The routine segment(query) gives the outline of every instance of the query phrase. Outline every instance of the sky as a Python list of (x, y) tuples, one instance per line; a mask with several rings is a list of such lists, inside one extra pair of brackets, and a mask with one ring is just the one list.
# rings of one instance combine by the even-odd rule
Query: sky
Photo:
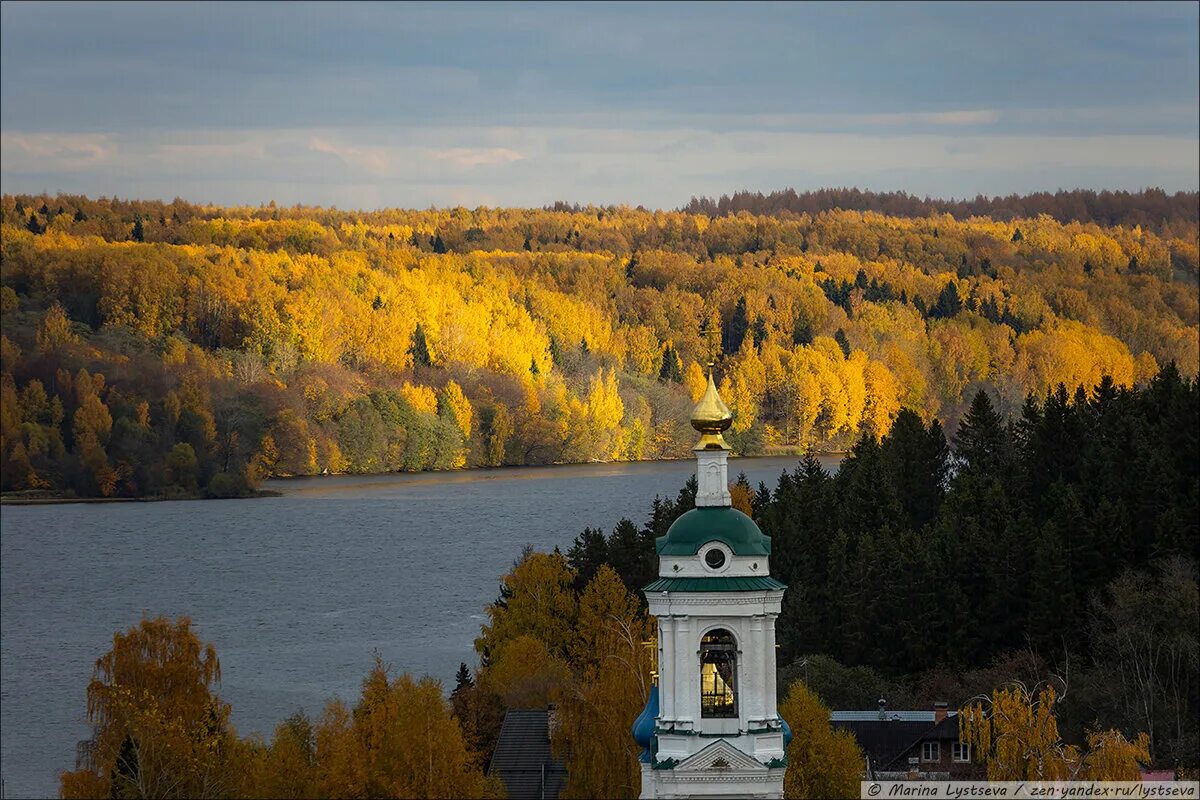
[(1200, 179), (1200, 9), (1199, 3), (610, 3), (604, 4), (32, 3), (4, 1), (0, 8), (0, 187), (5, 193), (50, 192), (250, 205), (268, 202), (357, 208), (455, 206), (541, 206), (555, 201), (674, 208), (699, 195), (844, 186), (949, 198), (1068, 188), (1196, 190)]

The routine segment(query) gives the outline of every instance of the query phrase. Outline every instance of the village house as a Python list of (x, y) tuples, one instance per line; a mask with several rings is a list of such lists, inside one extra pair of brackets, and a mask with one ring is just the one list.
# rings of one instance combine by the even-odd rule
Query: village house
[(886, 701), (881, 698), (877, 709), (868, 711), (844, 710), (831, 712), (831, 723), (834, 729), (846, 730), (854, 735), (865, 756), (864, 776), (872, 780), (977, 780), (983, 778), (983, 766), (973, 759), (971, 744), (959, 741), (959, 713), (948, 710), (947, 703), (935, 703), (932, 710), (888, 710)]

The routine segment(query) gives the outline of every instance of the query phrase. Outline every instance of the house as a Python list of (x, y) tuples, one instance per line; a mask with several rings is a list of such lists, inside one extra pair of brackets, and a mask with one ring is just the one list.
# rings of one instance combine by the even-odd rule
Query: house
[(566, 770), (563, 763), (553, 758), (550, 741), (553, 707), (549, 709), (510, 710), (506, 713), (488, 771), (489, 776), (498, 776), (503, 781), (508, 800), (557, 800), (566, 782)]
[(878, 780), (923, 779), (930, 780), (961, 780), (982, 779), (984, 767), (973, 759), (970, 744), (959, 742), (959, 714), (948, 710), (946, 703), (935, 703), (932, 710), (889, 710), (885, 700), (880, 699), (878, 709), (871, 711), (835, 711), (831, 713), (831, 723), (834, 729), (847, 730), (854, 735), (866, 757), (865, 771), (867, 779)]

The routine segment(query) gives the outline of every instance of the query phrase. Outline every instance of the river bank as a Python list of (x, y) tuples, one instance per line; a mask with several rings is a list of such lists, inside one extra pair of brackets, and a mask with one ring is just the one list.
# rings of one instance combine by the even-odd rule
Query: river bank
[[(230, 497), (218, 497), (198, 492), (185, 492), (139, 497), (82, 497), (71, 494), (46, 490), (27, 490), (0, 494), (0, 505), (11, 506), (68, 504), (94, 504), (173, 501), (247, 499), (282, 496), (282, 492), (275, 489), (259, 489), (247, 494)], [(508, 465), (497, 467), (465, 467), (446, 470), (428, 470), (408, 472), (350, 473), (327, 473), (316, 475), (281, 475), (268, 478), (268, 482), (276, 486), (286, 486), (289, 482), (341, 478), (367, 478), (389, 476), (500, 474), (515, 470), (550, 470), (565, 467), (604, 465), (666, 464), (692, 460), (691, 456), (685, 458), (649, 459), (636, 461), (584, 462), (569, 462), (528, 465)], [(780, 447), (761, 454), (734, 457), (730, 462), (732, 476), (737, 474), (736, 463), (765, 459), (791, 457), (802, 458), (805, 452), (800, 448), (788, 448)], [(841, 459), (846, 454), (842, 452), (822, 452), (813, 454), (822, 459)]]
[(201, 493), (183, 493), (168, 495), (158, 495), (139, 497), (86, 497), (72, 496), (39, 490), (0, 493), (0, 505), (10, 506), (73, 504), (141, 503), (171, 501), (185, 501), (205, 499), (219, 499), (223, 500), (250, 499), (281, 496), (280, 492), (272, 490), (257, 490), (248, 494), (222, 498), (207, 496)]

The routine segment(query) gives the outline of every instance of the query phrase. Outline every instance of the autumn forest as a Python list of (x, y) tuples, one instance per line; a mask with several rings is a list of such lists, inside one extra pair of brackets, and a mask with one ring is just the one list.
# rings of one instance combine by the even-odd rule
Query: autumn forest
[(699, 199), (680, 212), (558, 204), (545, 209), (445, 209), (361, 212), (303, 207), (234, 208), (68, 196), (3, 196), (0, 433), (4, 492), (35, 497), (235, 496), (249, 494), (265, 477), (685, 456), (694, 441), (686, 416), (710, 362), (736, 419), (728, 439), (739, 454), (847, 450), (863, 436), (882, 437), (903, 408), (954, 431), (978, 389), (986, 388), (1001, 415), (1014, 415), (1029, 396), (1044, 398), (1058, 386), (1095, 386), (1105, 374), (1118, 386), (1142, 385), (1171, 362), (1188, 378), (1200, 364), (1196, 194), (1076, 192), (956, 203), (856, 192)]

